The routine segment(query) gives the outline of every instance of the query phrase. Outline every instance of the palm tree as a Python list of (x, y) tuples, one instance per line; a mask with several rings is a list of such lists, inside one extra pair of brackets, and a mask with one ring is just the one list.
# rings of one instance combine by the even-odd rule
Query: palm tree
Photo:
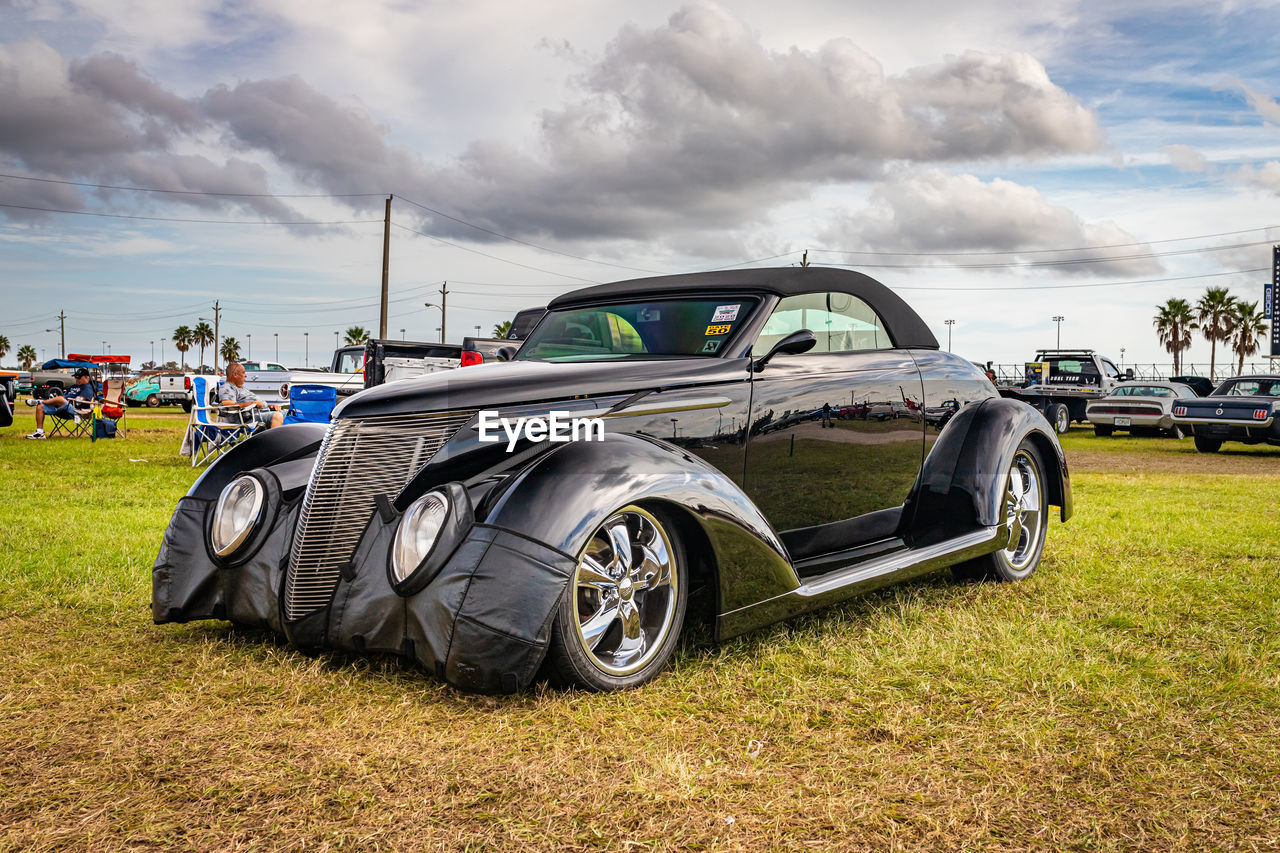
[(1236, 301), (1235, 297), (1231, 296), (1227, 288), (1217, 288), (1209, 287), (1196, 304), (1196, 318), (1204, 338), (1211, 343), (1210, 378), (1213, 380), (1216, 357), (1216, 344), (1220, 341), (1225, 343), (1231, 340), (1232, 327), (1231, 322)]
[(194, 342), (193, 333), (191, 329), (185, 325), (180, 325), (173, 333), (172, 339), (176, 347), (180, 353), (184, 370), (186, 369), (185, 354), (191, 347)]
[(1259, 310), (1257, 302), (1249, 303), (1237, 300), (1232, 319), (1232, 346), (1238, 357), (1237, 375), (1243, 374), (1244, 359), (1257, 353), (1267, 333), (1268, 322)]
[(213, 328), (205, 322), (200, 322), (192, 331), (192, 342), (196, 345), (200, 347), (200, 370), (203, 374), (204, 366), (204, 354), (206, 347), (213, 345), (215, 341)]
[(4, 335), (0, 335), (0, 359), (1, 361), (11, 348), (11, 344), (8, 338)]
[(506, 320), (494, 325), (493, 332), (493, 337), (505, 339), (510, 332), (512, 321), (510, 320)]
[(1198, 327), (1190, 304), (1185, 299), (1171, 298), (1163, 305), (1157, 306), (1157, 313), (1153, 319), (1160, 342), (1173, 357), (1174, 366), (1173, 375), (1181, 375), (1181, 354), (1191, 346), (1192, 332)]
[(240, 344), (235, 338), (227, 336), (223, 339), (220, 349), (220, 355), (227, 364), (240, 360)]
[(344, 340), (346, 345), (356, 345), (365, 343), (370, 338), (370, 333), (362, 327), (358, 326), (354, 326), (347, 329), (344, 334)]
[(29, 370), (38, 358), (37, 353), (33, 346), (29, 345), (24, 345), (17, 351), (17, 357), (21, 365), (24, 370)]

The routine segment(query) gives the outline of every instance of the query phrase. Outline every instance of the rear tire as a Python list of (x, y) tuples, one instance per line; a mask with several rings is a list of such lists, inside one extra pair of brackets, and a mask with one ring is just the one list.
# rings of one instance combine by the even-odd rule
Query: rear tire
[(594, 691), (634, 688), (654, 678), (667, 664), (679, 640), (687, 604), (688, 570), (683, 547), (675, 534), (676, 526), (664, 515), (631, 504), (613, 513), (598, 527), (581, 552), (575, 572), (557, 606), (545, 668), (554, 683)]
[(1199, 436), (1195, 436), (1194, 441), (1197, 451), (1204, 453), (1215, 453), (1219, 451), (1223, 442), (1219, 439), (1215, 439)]
[(1005, 482), (1006, 527), (1010, 529), (1010, 542), (1006, 548), (978, 557), (954, 567), (952, 572), (959, 578), (970, 580), (985, 579), (1004, 582), (1022, 581), (1031, 576), (1038, 566), (1045, 544), (1048, 519), (1048, 496), (1044, 464), (1040, 453), (1029, 438), (1025, 438), (1016, 451)]
[(152, 394), (146, 398), (146, 406), (150, 408), (155, 408), (160, 405), (160, 401), (158, 395)]
[(1094, 432), (1097, 437), (1109, 437), (1113, 435), (1114, 430), (1114, 426), (1108, 425), (1094, 425)]
[(1065, 404), (1059, 403), (1049, 405), (1046, 412), (1046, 416), (1057, 434), (1064, 434), (1070, 429), (1071, 419), (1069, 409)]

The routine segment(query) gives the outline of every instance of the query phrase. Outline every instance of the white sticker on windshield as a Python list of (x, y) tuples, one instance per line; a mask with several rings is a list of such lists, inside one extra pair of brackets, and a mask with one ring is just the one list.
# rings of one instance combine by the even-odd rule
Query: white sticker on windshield
[(715, 308), (714, 314), (711, 322), (715, 323), (733, 321), (737, 319), (741, 304), (735, 304), (733, 305), (722, 305)]

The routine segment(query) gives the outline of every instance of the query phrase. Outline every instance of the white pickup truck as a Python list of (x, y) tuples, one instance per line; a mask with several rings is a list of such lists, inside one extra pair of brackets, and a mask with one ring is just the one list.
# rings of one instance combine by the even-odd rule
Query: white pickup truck
[(1073, 421), (1084, 421), (1087, 417), (1086, 408), (1089, 401), (1107, 396), (1119, 385), (1134, 378), (1132, 368), (1122, 373), (1112, 360), (1091, 350), (1046, 349), (1038, 351), (1034, 361), (1026, 363), (1024, 381), (1013, 385), (1002, 385), (997, 388), (1002, 396), (1024, 401), (1040, 410), (1058, 433), (1065, 433)]
[(244, 362), (246, 373), (245, 387), (263, 401), (270, 404), (281, 404), (287, 402), (290, 385), (296, 383), (325, 385), (337, 388), (339, 398), (355, 393), (365, 388), (361, 361), (340, 356), (351, 347), (336, 351), (329, 371), (286, 367), (275, 362)]

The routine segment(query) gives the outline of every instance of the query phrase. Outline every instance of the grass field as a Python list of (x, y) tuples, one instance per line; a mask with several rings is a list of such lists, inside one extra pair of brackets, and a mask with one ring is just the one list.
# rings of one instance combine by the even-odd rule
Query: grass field
[(171, 508), (195, 476), (177, 452), (181, 416), (140, 413), (127, 440), (23, 442), (31, 417), (0, 433), (0, 466), (7, 492), (0, 521), (0, 850), (81, 850), (163, 847), (193, 849), (706, 850), (1061, 850), (1261, 849), (1280, 845), (1280, 518), (1275, 508), (1280, 449), (1244, 450), (1202, 457), (1185, 441), (1068, 434), (1078, 514), (1068, 525), (1052, 524), (1042, 568), (1030, 582), (1012, 586), (960, 584), (938, 575), (719, 646), (685, 647), (672, 670), (644, 689), (619, 695), (585, 695), (540, 688), (516, 697), (484, 698), (458, 693), (426, 674), (383, 660), (300, 655), (263, 634), (237, 632), (224, 623), (154, 627), (149, 610), (151, 564)]

